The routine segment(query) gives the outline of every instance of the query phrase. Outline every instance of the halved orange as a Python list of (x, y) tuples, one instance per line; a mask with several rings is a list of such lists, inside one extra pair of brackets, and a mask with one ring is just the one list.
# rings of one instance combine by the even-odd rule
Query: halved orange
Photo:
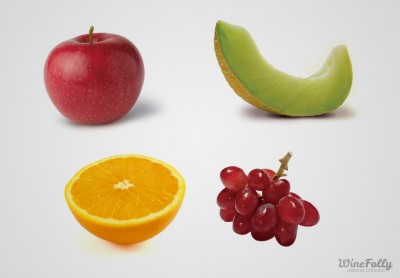
[(69, 207), (74, 216), (83, 227), (93, 234), (103, 239), (120, 244), (128, 244), (137, 243), (149, 239), (164, 230), (174, 218), (179, 210), (183, 201), (185, 190), (185, 183), (183, 178), (176, 169), (164, 162), (147, 156), (130, 154), (109, 157), (90, 164), (78, 171), (65, 187), (65, 197)]

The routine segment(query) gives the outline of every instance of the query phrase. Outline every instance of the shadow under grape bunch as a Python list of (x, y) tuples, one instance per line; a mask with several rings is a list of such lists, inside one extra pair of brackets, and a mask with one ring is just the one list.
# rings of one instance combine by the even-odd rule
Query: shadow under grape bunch
[(238, 234), (243, 235), (250, 233), (255, 240), (260, 241), (266, 241), (275, 238), (278, 243), (283, 246), (290, 246), (295, 242), (297, 235), (299, 225), (307, 227), (316, 225), (319, 221), (320, 217), (318, 211), (313, 204), (303, 199), (298, 195), (290, 191), (290, 184), (288, 180), (281, 178), (287, 175), (283, 172), (288, 169), (288, 163), (293, 153), (289, 152), (280, 160), (281, 164), (279, 169), (275, 172), (269, 169), (253, 169), (247, 176), (241, 168), (234, 166), (227, 167), (222, 170), (220, 174), (220, 178), (225, 188), (217, 195), (217, 204), (220, 209), (220, 216), (223, 221), (228, 222), (232, 222), (233, 231)]

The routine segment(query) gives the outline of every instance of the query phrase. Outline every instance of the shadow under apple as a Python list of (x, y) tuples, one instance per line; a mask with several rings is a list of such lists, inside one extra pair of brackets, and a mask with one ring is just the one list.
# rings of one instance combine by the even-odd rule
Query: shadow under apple
[(155, 102), (145, 98), (141, 99), (140, 96), (136, 103), (128, 113), (123, 117), (117, 121), (114, 122), (114, 123), (132, 121), (148, 117), (156, 114), (160, 112), (161, 111), (161, 107)]

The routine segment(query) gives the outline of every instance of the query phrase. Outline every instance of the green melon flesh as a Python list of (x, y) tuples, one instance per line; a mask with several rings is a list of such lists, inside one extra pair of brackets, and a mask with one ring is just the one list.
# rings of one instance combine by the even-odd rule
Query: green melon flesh
[(261, 109), (278, 114), (290, 116), (312, 116), (324, 114), (338, 108), (345, 100), (349, 94), (352, 82), (352, 67), (346, 46), (339, 46), (335, 47), (320, 70), (308, 78), (301, 78), (289, 75), (273, 67), (263, 58), (251, 36), (244, 28), (221, 21), (217, 22), (215, 30), (215, 49), (218, 61), (227, 80), (236, 93), (248, 102)]

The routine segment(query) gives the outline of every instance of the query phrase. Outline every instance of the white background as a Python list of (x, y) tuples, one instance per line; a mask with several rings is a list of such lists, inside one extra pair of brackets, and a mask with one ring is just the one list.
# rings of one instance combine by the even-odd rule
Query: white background
[[(397, 1), (197, 1), (12, 1), (2, 0), (0, 4), (0, 74), (1, 112), (0, 277), (262, 277), (299, 275), (303, 277), (338, 276), (364, 277), (372, 275), (351, 273), (340, 267), (338, 259), (388, 259), (394, 267), (387, 273), (374, 273), (376, 277), (399, 277), (400, 269), (399, 177), (400, 131), (399, 118), (400, 6)], [(166, 230), (153, 239), (138, 245), (121, 247), (96, 238), (79, 226), (68, 209), (63, 194), (65, 184), (84, 165), (107, 156), (126, 153), (138, 153), (164, 160), (178, 169), (186, 179), (187, 191), (181, 211)], [(130, 113), (118, 122), (101, 126), (87, 126), (74, 124), (63, 118), (53, 106), (43, 85), (43, 65), (48, 54), (56, 44), (86, 32), (92, 23), (96, 31), (121, 34), (134, 42), (143, 56), (146, 72), (144, 87), (136, 105)], [(256, 110), (236, 96), (225, 81), (215, 58), (213, 47), (214, 26), (218, 19), (244, 26), (252, 34), (265, 58), (278, 68), (291, 74), (305, 77), (317, 71), (332, 48), (338, 44), (346, 44), (353, 64), (354, 79), (350, 96), (342, 107), (327, 116), (311, 118), (281, 118)], [(315, 204), (321, 212), (321, 222), (313, 228), (300, 228), (296, 243), (288, 248), (280, 247), (275, 240), (257, 243), (249, 236), (238, 236), (219, 217), (215, 199), (222, 186), (219, 180), (219, 170), (230, 165), (240, 166), (247, 172), (254, 168), (279, 166), (278, 160), (289, 150), (293, 151), (288, 178), (294, 191)]]

